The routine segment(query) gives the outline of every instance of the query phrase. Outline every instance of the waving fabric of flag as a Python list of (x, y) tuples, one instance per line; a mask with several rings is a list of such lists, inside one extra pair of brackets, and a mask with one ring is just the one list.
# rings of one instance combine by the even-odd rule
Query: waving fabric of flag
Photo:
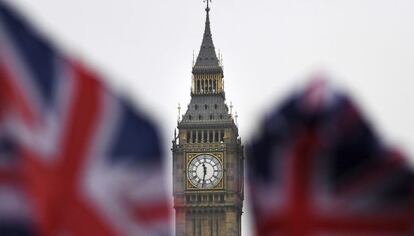
[(256, 235), (290, 235), (294, 236), (317, 235), (408, 235), (414, 235), (414, 186), (413, 172), (400, 153), (385, 146), (349, 97), (345, 94), (332, 88), (322, 80), (315, 80), (304, 89), (288, 98), (277, 108), (264, 119), (257, 136), (248, 148), (248, 160), (250, 191), (256, 226)]
[(10, 232), (14, 235), (170, 235), (170, 217), (162, 166), (162, 155), (157, 130), (145, 115), (133, 108), (131, 104), (111, 93), (94, 73), (75, 61), (65, 57), (4, 3), (0, 3), (0, 232)]

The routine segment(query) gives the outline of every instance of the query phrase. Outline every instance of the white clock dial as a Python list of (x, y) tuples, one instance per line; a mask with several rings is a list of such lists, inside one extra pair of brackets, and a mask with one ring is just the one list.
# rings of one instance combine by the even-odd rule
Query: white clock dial
[(191, 160), (188, 167), (187, 174), (188, 178), (193, 186), (200, 189), (209, 189), (215, 187), (220, 181), (223, 175), (223, 171), (221, 163), (217, 158), (211, 155), (207, 154), (201, 154)]

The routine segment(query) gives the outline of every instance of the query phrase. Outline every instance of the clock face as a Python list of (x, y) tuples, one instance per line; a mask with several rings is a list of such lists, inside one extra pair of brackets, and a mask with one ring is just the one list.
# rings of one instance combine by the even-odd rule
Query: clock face
[(194, 187), (201, 189), (210, 189), (215, 187), (220, 181), (223, 175), (223, 171), (221, 163), (217, 158), (211, 155), (207, 154), (202, 154), (192, 159), (188, 167), (187, 174), (189, 180)]

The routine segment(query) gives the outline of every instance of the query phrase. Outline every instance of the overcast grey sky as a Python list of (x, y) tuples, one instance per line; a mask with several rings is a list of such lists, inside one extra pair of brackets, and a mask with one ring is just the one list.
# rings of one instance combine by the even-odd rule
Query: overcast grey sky
[[(301, 85), (314, 71), (326, 71), (337, 85), (349, 91), (386, 141), (401, 148), (411, 155), (414, 153), (414, 113), (413, 109), (414, 67), (414, 1), (407, 0), (213, 0), (211, 15), (213, 39), (216, 47), (220, 49), (224, 57), (225, 88), (227, 100), (232, 101), (239, 115), (239, 126), (242, 139), (246, 140), (260, 117), (297, 86)], [(103, 74), (114, 88), (129, 95), (136, 103), (146, 107), (153, 117), (161, 123), (165, 137), (165, 152), (170, 157), (169, 147), (177, 117), (177, 105), (180, 101), (184, 108), (190, 99), (191, 66), (193, 50), (197, 53), (201, 42), (205, 18), (204, 5), (201, 0), (153, 0), (149, 1), (135, 0), (74, 0), (68, 1), (46, 0), (9, 0), (26, 13), (40, 29), (52, 37), (55, 42), (69, 54), (78, 57)]]

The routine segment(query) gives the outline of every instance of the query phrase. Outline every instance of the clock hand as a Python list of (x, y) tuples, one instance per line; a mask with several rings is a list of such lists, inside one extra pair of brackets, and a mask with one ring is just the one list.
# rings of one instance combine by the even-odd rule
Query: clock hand
[(203, 182), (202, 186), (204, 186), (205, 182), (206, 170), (207, 169), (204, 163), (202, 164), (203, 170)]
[(204, 177), (206, 175), (207, 169), (204, 163), (202, 164), (203, 170)]

